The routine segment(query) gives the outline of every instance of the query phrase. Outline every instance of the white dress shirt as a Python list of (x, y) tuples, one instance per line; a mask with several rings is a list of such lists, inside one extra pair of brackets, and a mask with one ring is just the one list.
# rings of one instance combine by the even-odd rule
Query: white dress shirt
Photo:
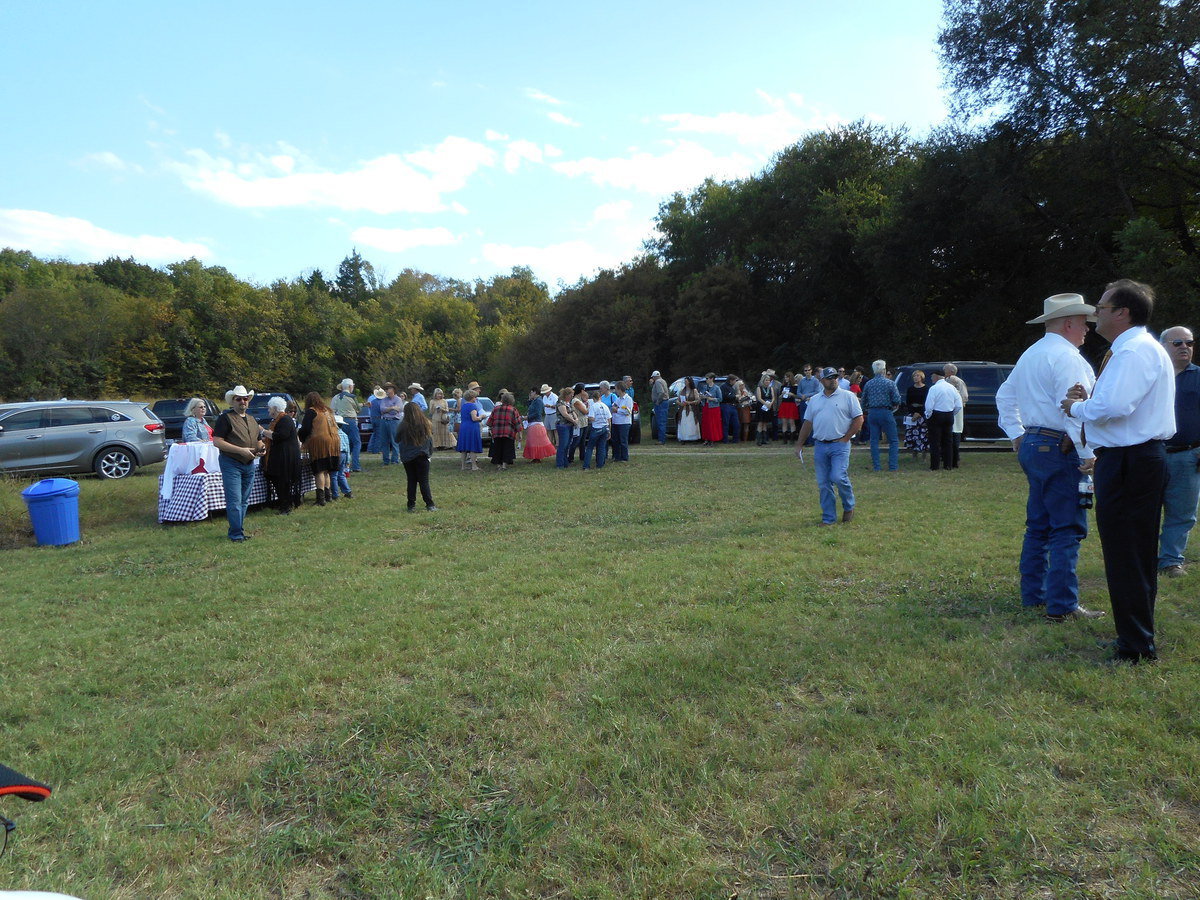
[(1170, 358), (1159, 342), (1142, 326), (1135, 326), (1122, 333), (1112, 342), (1112, 355), (1096, 382), (1090, 399), (1073, 404), (1070, 415), (1086, 424), (1086, 442), (1093, 448), (1130, 447), (1152, 440), (1166, 440), (1175, 434), (1175, 374)]
[(925, 414), (927, 418), (934, 412), (943, 412), (954, 413), (963, 408), (963, 402), (960, 393), (953, 385), (943, 377), (929, 388), (925, 406)]
[(1060, 403), (1074, 383), (1082, 384), (1090, 393), (1095, 382), (1093, 371), (1074, 345), (1060, 334), (1047, 333), (1022, 354), (1013, 370), (997, 392), (996, 397), (1000, 426), (1011, 441), (1021, 437), (1026, 427), (1037, 427), (1066, 432), (1072, 439), (1082, 458), (1090, 458), (1094, 455), (1091, 449), (1083, 446), (1079, 420), (1067, 417)]

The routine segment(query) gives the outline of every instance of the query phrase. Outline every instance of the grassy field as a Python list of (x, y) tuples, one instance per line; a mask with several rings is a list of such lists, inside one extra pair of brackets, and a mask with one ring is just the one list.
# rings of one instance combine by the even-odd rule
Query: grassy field
[[(30, 547), (16, 481), (0, 493), (6, 638), (0, 681), (0, 761), (56, 786), (49, 802), (0, 806), (21, 824), (0, 864), (0, 888), (56, 889), (88, 898), (156, 897), (1187, 897), (1200, 879), (1200, 789), (1196, 589), (1187, 578), (1160, 585), (1160, 664), (1138, 668), (1102, 666), (1111, 621), (1049, 625), (1019, 606), (1015, 569), (1023, 522), (1024, 482), (1011, 453), (968, 453), (958, 473), (933, 473), (906, 457), (899, 474), (871, 473), (867, 454), (855, 451), (852, 472), (860, 505), (854, 524), (821, 530), (810, 461), (801, 468), (787, 449), (722, 448), (671, 453), (643, 445), (628, 464), (586, 473), (522, 464), (510, 472), (461, 473), (449, 454), (434, 461), (433, 492), (442, 512), (404, 514), (403, 473), (369, 457), (351, 500), (291, 515), (251, 514), (252, 543), (231, 546), (221, 521), (163, 528), (155, 524), (156, 469), (121, 483), (82, 482), (83, 544), (65, 548)], [(1107, 609), (1098, 539), (1090, 537), (1080, 559), (1085, 604)]]

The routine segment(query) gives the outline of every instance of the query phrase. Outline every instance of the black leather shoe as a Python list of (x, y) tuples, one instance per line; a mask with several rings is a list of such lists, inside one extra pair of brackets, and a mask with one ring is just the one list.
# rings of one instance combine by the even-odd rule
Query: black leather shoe
[(1062, 614), (1045, 614), (1045, 620), (1054, 623), (1061, 623), (1070, 620), (1086, 620), (1102, 618), (1107, 614), (1102, 611), (1095, 611), (1087, 609), (1081, 605), (1072, 610)]

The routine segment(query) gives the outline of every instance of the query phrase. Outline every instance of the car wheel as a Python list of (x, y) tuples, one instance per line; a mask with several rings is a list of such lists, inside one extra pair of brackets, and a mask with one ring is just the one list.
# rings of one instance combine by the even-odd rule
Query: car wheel
[(130, 452), (121, 448), (111, 447), (103, 450), (95, 459), (94, 468), (97, 474), (103, 479), (119, 479), (127, 477), (133, 473), (136, 467), (136, 463)]

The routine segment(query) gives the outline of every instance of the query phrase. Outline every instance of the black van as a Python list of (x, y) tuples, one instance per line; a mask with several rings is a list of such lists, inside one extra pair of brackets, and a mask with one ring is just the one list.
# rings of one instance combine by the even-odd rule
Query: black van
[(1007, 437), (999, 427), (995, 393), (1014, 368), (1012, 364), (978, 361), (940, 361), (915, 363), (899, 367), (895, 379), (902, 401), (901, 409), (897, 413), (897, 423), (902, 432), (903, 418), (907, 413), (905, 400), (908, 388), (912, 385), (912, 373), (916, 368), (925, 372), (927, 385), (931, 383), (930, 375), (934, 372), (941, 373), (945, 365), (951, 362), (958, 367), (957, 375), (967, 384), (968, 398), (964, 408), (964, 441), (979, 442), (1008, 441)]

